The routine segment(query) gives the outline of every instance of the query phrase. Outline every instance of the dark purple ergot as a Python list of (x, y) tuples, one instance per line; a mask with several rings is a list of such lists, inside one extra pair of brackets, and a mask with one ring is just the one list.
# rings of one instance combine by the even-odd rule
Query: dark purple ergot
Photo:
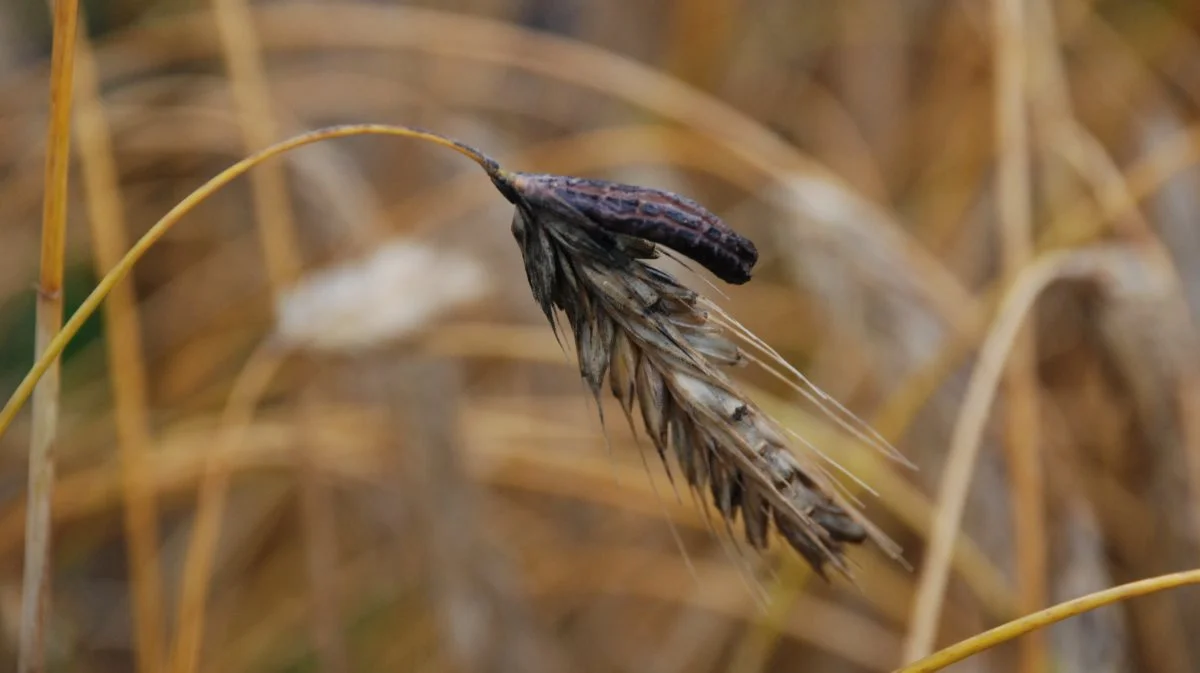
[(727, 283), (742, 284), (749, 280), (758, 255), (753, 243), (733, 230), (716, 216), (694, 201), (667, 191), (601, 180), (541, 174), (506, 173), (509, 189), (536, 210), (548, 210), (568, 217), (581, 215), (601, 229), (646, 240), (672, 249), (695, 261)]

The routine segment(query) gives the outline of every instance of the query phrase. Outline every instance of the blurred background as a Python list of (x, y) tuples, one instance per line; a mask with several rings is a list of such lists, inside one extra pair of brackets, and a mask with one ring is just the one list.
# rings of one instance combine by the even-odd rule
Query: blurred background
[[(463, 157), (414, 140), (363, 136), (304, 147), (262, 166), (198, 206), (151, 251), (64, 354), (49, 652), (52, 671), (183, 671), (890, 671), (905, 661), (921, 628), (932, 628), (939, 648), (1035, 609), (1121, 583), (1196, 566), (1200, 553), (1200, 401), (1194, 318), (1200, 307), (1200, 4), (1169, 0), (661, 0), (376, 0), (87, 0), (78, 57), (65, 302), (71, 312), (127, 247), (191, 190), (253, 149), (329, 123), (416, 124), (476, 145), (513, 169), (602, 177), (674, 190), (699, 200), (757, 243), (762, 256), (753, 283), (729, 288), (664, 261), (889, 439), (919, 468), (911, 471), (850, 440), (788, 388), (754, 370), (736, 374), (763, 407), (857, 477), (865, 513), (903, 546), (909, 569), (869, 547), (851, 550), (856, 582), (819, 580), (777, 542), (763, 559), (736, 545), (636, 442), (616, 406), (604, 401), (606, 423), (530, 297), (505, 202)], [(0, 387), (12, 391), (31, 363), (51, 37), (45, 2), (6, 0), (0, 7)], [(1099, 610), (967, 660), (955, 671), (1200, 671), (1200, 591), (1183, 589)], [(7, 667), (16, 657), (29, 426), (27, 411), (0, 442), (0, 650)], [(959, 536), (936, 533), (938, 516)]]

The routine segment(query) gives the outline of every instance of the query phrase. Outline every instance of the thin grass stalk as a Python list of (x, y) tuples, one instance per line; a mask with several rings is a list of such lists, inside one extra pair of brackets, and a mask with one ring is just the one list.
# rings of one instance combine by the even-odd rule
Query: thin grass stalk
[[(1013, 343), (1004, 375), (1005, 401), (1005, 423), (1004, 444), (1009, 465), (1010, 493), (1016, 561), (1018, 608), (1022, 613), (1034, 612), (1047, 604), (1047, 564), (1044, 477), (1041, 458), (1036, 332), (1036, 318), (1029, 315)], [(995, 179), (1001, 246), (1001, 266), (1006, 277), (1014, 277), (1030, 262), (1033, 246), (1028, 107), (1028, 49), (1024, 0), (992, 0), (992, 10), (995, 75), (994, 96), (998, 166)], [(1047, 666), (1046, 637), (1039, 631), (1020, 643), (1020, 672), (1041, 673)], [(932, 651), (933, 639), (926, 642), (912, 641), (913, 646), (926, 646), (907, 653), (910, 658), (922, 657)]]
[[(254, 17), (243, 0), (212, 0), (213, 12), (229, 76), (230, 87), (237, 110), (247, 152), (257, 152), (276, 140), (279, 132), (272, 109), (268, 84), (261, 58)], [(284, 165), (275, 162), (250, 175), (255, 213), (269, 281), (276, 296), (297, 278), (302, 266)]]
[(905, 662), (915, 661), (932, 650), (950, 573), (950, 557), (962, 517), (987, 418), (1010, 352), (1027, 315), (1044, 289), (1054, 282), (1063, 279), (1103, 279), (1105, 273), (1124, 256), (1132, 254), (1127, 248), (1098, 246), (1094, 248), (1049, 254), (1026, 266), (1012, 283), (997, 312), (997, 316), (980, 348), (977, 365), (971, 376), (951, 438), (948, 457), (940, 478), (934, 528), (928, 542), (926, 554), (927, 558), (919, 580), (904, 651)]
[(178, 630), (173, 645), (168, 670), (172, 673), (193, 673), (198, 670), (207, 608), (207, 600), (231, 476), (230, 461), (225, 457), (236, 453), (252, 420), (255, 411), (276, 372), (283, 363), (285, 354), (271, 341), (265, 341), (253, 352), (233, 383), (221, 420), (213, 450), (208, 453), (200, 483), (192, 532), (185, 557), (181, 592), (177, 618)]
[[(141, 328), (133, 286), (127, 282), (115, 286), (105, 307), (106, 344), (121, 472), (124, 521), (131, 589), (137, 670), (147, 673), (159, 670), (163, 663), (163, 589), (159, 563), (158, 517), (155, 493), (147, 475), (147, 459), (152, 440), (148, 402), (146, 364), (143, 359)], [(99, 275), (114, 267), (128, 247), (124, 209), (110, 130), (98, 89), (96, 66), (86, 35), (80, 35), (75, 76), (77, 95), (76, 118), (81, 172), (85, 190), (94, 264)]]
[[(252, 152), (268, 146), (280, 135), (253, 17), (245, 0), (213, 0), (212, 6), (246, 150)], [(301, 497), (300, 514), (306, 534), (305, 552), (309, 567), (309, 590), (312, 602), (312, 639), (328, 672), (345, 670), (345, 656), (337, 630), (339, 626), (336, 593), (328, 569), (335, 561), (330, 557), (335, 547), (336, 536), (325, 508), (330, 506), (326, 484), (307, 458), (300, 461), (298, 480)], [(250, 175), (256, 221), (272, 294), (276, 300), (298, 277), (302, 268), (302, 260), (284, 163), (270, 163)]]
[(18, 669), (19, 673), (39, 673), (45, 669), (45, 644), (50, 598), (51, 552), (51, 511), (55, 474), (55, 448), (60, 402), (60, 369), (57, 353), (51, 354), (53, 338), (59, 332), (63, 318), (63, 283), (71, 128), (71, 112), (78, 13), (77, 0), (56, 0), (53, 6), (53, 35), (50, 82), (50, 119), (47, 132), (39, 283), (37, 293), (35, 357), (46, 359), (46, 376), (34, 393), (31, 445), (29, 459), (27, 520), (19, 638)]
[(1097, 592), (1050, 607), (1014, 620), (940, 650), (920, 660), (897, 669), (894, 673), (932, 673), (943, 669), (978, 653), (1064, 620), (1096, 609), (1141, 596), (1181, 587), (1200, 584), (1200, 570), (1191, 570), (1137, 581)]

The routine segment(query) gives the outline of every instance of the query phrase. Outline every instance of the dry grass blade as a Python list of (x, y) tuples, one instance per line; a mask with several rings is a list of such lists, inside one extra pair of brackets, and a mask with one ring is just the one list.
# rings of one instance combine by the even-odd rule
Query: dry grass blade
[(646, 433), (667, 467), (672, 454), (689, 486), (699, 495), (708, 489), (715, 507), (731, 527), (740, 514), (747, 541), (757, 549), (766, 549), (770, 524), (822, 575), (827, 564), (845, 572), (844, 545), (872, 539), (894, 556), (897, 548), (838, 493), (833, 482), (815, 462), (802, 461), (790, 451), (783, 430), (734, 385), (718, 365), (740, 365), (752, 358), (735, 343), (736, 336), (762, 348), (744, 329), (724, 330), (732, 321), (704, 298), (643, 261), (658, 256), (657, 241), (689, 256), (732, 282), (745, 282), (758, 255), (752, 246), (694, 203), (669, 194), (626, 185), (498, 170), (491, 173), (494, 183), (516, 207), (512, 228), (521, 249), (532, 294), (557, 333), (557, 310), (565, 315), (576, 345), (580, 372), (597, 401), (606, 382), (632, 425), (636, 404)]
[(172, 649), (169, 670), (175, 673), (189, 673), (198, 670), (209, 588), (231, 474), (224, 456), (237, 451), (252, 420), (254, 413), (272, 378), (283, 362), (284, 355), (273, 342), (264, 342), (251, 356), (234, 384), (223, 412), (221, 427), (215, 442), (219, 450), (210, 452), (201, 482), (192, 534), (184, 564), (181, 593), (178, 610), (178, 630)]
[[(213, 11), (229, 72), (231, 89), (238, 111), (247, 150), (256, 151), (272, 143), (278, 135), (252, 15), (242, 0), (213, 0)], [(272, 165), (254, 173), (250, 178), (254, 192), (254, 203), (268, 276), (274, 293), (279, 293), (295, 280), (302, 266), (284, 167)]]
[[(1027, 94), (1029, 62), (1025, 0), (992, 0), (994, 41), (996, 138), (998, 158), (996, 188), (1002, 259), (1006, 274), (1013, 278), (1028, 263), (1032, 252), (1032, 191)], [(1022, 612), (1030, 613), (1046, 604), (1047, 561), (1044, 481), (1039, 414), (1038, 354), (1036, 340), (1036, 320), (1031, 316), (1014, 341), (1004, 380), (1006, 421), (1004, 442), (1011, 478), (1011, 503), (1017, 564), (1019, 605)], [(1047, 669), (1046, 636), (1038, 632), (1021, 643), (1020, 672), (1039, 673)]]
[[(53, 40), (50, 83), (50, 120), (47, 133), (43, 200), (41, 255), (36, 320), (35, 355), (40, 356), (51, 351), (51, 341), (62, 325), (63, 285), (74, 60), (79, 4), (74, 0), (59, 0), (53, 4)], [(18, 672), (41, 671), (45, 668), (45, 633), (49, 600), (51, 528), (50, 504), (52, 500), (55, 474), (55, 445), (60, 405), (60, 372), (57, 358), (51, 358), (45, 380), (34, 391), (33, 420), (28, 477), (28, 521), (26, 533), (18, 664)]]
[[(158, 671), (163, 661), (163, 634), (162, 579), (159, 566), (158, 511), (153, 486), (148, 479), (147, 458), (152, 443), (147, 368), (143, 358), (142, 326), (138, 315), (137, 300), (132, 283), (124, 283), (114, 288), (105, 312), (109, 366), (113, 396), (113, 411), (122, 470), (124, 503), (138, 672)], [(125, 209), (119, 186), (119, 175), (108, 119), (100, 97), (98, 75), (89, 42), (80, 35), (75, 81), (78, 97), (75, 116), (82, 178), (85, 188), (94, 262), (99, 274), (115, 266), (128, 246)]]
[(940, 670), (980, 652), (1052, 624), (1123, 600), (1190, 585), (1200, 584), (1200, 570), (1192, 570), (1150, 578), (1100, 591), (1044, 609), (1038, 612), (1011, 621), (981, 634), (964, 640), (911, 664), (898, 669), (895, 673), (930, 673)]

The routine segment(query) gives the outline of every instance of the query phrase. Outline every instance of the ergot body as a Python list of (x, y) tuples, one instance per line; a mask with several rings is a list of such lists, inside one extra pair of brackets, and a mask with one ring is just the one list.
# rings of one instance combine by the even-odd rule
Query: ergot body
[(542, 174), (500, 172), (492, 178), (508, 199), (520, 207), (523, 200), (536, 211), (550, 211), (572, 220), (587, 222), (605, 231), (638, 238), (665, 246), (697, 262), (724, 281), (733, 284), (743, 284), (749, 280), (759, 255), (753, 243), (732, 229), (711, 212), (690, 199), (662, 190), (601, 180)]

